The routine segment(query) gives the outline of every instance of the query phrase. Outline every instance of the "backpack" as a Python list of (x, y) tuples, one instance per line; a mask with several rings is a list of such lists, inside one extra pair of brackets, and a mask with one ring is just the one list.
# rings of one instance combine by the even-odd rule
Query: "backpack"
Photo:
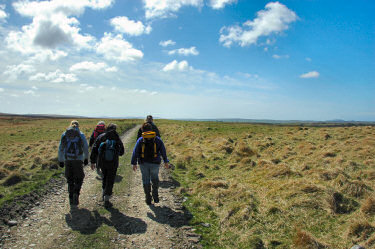
[(152, 162), (155, 157), (156, 159), (157, 155), (157, 147), (155, 141), (156, 133), (153, 131), (146, 131), (148, 132), (143, 132), (142, 135), (143, 140), (142, 143), (141, 158), (145, 160), (147, 162)]
[(110, 162), (114, 161), (116, 154), (116, 142), (115, 140), (107, 139), (106, 141), (101, 143), (99, 147), (99, 153), (103, 155), (103, 159), (108, 162)]
[(70, 127), (66, 130), (64, 138), (64, 143), (65, 159), (77, 159), (80, 154), (81, 156), (83, 152), (82, 147), (82, 142), (80, 134), (80, 132), (76, 129), (72, 127)]
[(95, 139), (101, 134), (104, 132), (105, 132), (105, 125), (103, 124), (99, 124), (101, 125), (97, 125), (94, 131), (94, 139)]

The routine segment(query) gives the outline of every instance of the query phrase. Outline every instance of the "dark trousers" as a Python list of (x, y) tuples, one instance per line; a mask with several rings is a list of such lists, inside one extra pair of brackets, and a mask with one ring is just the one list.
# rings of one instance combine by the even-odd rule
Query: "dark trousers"
[(83, 169), (83, 162), (79, 160), (69, 160), (65, 161), (65, 176), (67, 180), (68, 186), (68, 192), (71, 197), (74, 193), (79, 195), (83, 181), (84, 177), (85, 177)]
[(101, 166), (101, 170), (103, 175), (102, 182), (102, 188), (104, 191), (104, 195), (108, 195), (108, 196), (112, 195), (113, 186), (114, 184), (117, 171), (117, 167), (116, 163), (109, 163), (103, 162)]

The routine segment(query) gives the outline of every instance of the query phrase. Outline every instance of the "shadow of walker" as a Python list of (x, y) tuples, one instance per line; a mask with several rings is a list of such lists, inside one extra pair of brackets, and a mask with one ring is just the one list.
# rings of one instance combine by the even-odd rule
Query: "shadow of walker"
[(97, 210), (91, 211), (84, 208), (80, 208), (72, 207), (70, 213), (65, 215), (65, 219), (68, 226), (74, 231), (78, 231), (82, 234), (94, 234), (99, 227), (103, 224), (114, 227), (118, 233), (128, 235), (138, 233), (145, 233), (147, 229), (147, 224), (142, 220), (138, 218), (130, 217), (125, 215), (115, 208), (108, 208), (107, 210), (111, 213), (111, 217), (108, 219), (100, 215)]
[(149, 206), (153, 213), (149, 212), (147, 214), (148, 217), (153, 220), (159, 223), (163, 224), (167, 224), (171, 226), (176, 228), (188, 225), (188, 222), (192, 217), (191, 213), (185, 209), (184, 208), (184, 212), (176, 212), (170, 208), (166, 206), (161, 206), (163, 207), (151, 205)]
[(75, 231), (79, 231), (82, 234), (92, 234), (96, 232), (97, 228), (101, 226), (102, 222), (102, 218), (98, 212), (96, 210), (92, 212), (84, 208), (78, 208), (72, 207), (69, 213), (65, 215), (65, 219), (67, 224), (71, 229)]
[(107, 209), (111, 214), (111, 216), (109, 219), (105, 219), (105, 223), (109, 226), (113, 226), (116, 230), (118, 233), (127, 235), (139, 233), (145, 233), (147, 229), (147, 224), (141, 219), (128, 216), (120, 212), (118, 209), (112, 207)]

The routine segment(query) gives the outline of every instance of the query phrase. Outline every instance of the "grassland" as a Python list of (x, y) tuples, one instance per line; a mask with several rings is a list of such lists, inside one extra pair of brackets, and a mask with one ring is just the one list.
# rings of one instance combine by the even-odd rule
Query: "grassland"
[(169, 155), (176, 168), (174, 174), (181, 185), (178, 191), (188, 198), (184, 205), (195, 215), (191, 223), (203, 237), (202, 244), (208, 248), (349, 248), (355, 244), (361, 244), (371, 248), (375, 246), (375, 127), (368, 126), (358, 127), (309, 127), (200, 122), (187, 122), (165, 121), (158, 124)]
[[(33, 118), (19, 117), (10, 117), (2, 116), (0, 119), (0, 207), (6, 202), (12, 201), (16, 196), (20, 196), (42, 188), (45, 183), (52, 177), (60, 175), (64, 171), (58, 167), (57, 154), (59, 142), (62, 134), (70, 123), (70, 119)], [(80, 119), (80, 130), (89, 138), (99, 119)], [(108, 123), (112, 122), (117, 123), (119, 134), (140, 122), (135, 120), (104, 120)]]

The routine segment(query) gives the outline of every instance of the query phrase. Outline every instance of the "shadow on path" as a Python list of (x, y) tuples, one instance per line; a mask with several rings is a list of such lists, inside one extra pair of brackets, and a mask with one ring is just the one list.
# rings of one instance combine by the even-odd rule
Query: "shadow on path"
[(107, 225), (112, 226), (116, 229), (118, 233), (128, 235), (138, 233), (145, 233), (147, 229), (147, 224), (142, 220), (141, 219), (128, 216), (122, 213), (117, 209), (112, 207), (107, 209), (111, 214), (110, 220), (106, 219), (104, 221)]
[(122, 181), (123, 177), (119, 175), (116, 175), (115, 178), (115, 182), (118, 183)]
[(111, 217), (108, 219), (100, 215), (97, 210), (92, 211), (82, 208), (72, 207), (70, 213), (65, 215), (65, 219), (68, 226), (74, 231), (78, 231), (82, 234), (94, 234), (96, 231), (103, 223), (109, 226), (113, 226), (118, 233), (128, 235), (138, 233), (145, 233), (147, 229), (147, 224), (142, 220), (138, 218), (130, 217), (125, 215), (115, 208), (108, 208), (107, 210), (111, 213)]
[(73, 230), (78, 231), (83, 234), (92, 234), (96, 232), (97, 228), (101, 226), (102, 222), (102, 218), (98, 212), (96, 210), (92, 212), (84, 208), (71, 207), (70, 213), (69, 213), (65, 215), (65, 219), (68, 226)]
[(174, 179), (170, 179), (167, 181), (160, 181), (159, 185), (161, 188), (165, 188), (178, 187), (180, 186), (180, 183)]
[(163, 224), (167, 224), (175, 228), (181, 227), (185, 225), (188, 225), (188, 221), (192, 218), (192, 215), (186, 210), (183, 211), (185, 212), (176, 212), (170, 208), (166, 206), (157, 206), (151, 205), (149, 206), (153, 213), (149, 212), (147, 214), (148, 217), (153, 220), (159, 223)]

